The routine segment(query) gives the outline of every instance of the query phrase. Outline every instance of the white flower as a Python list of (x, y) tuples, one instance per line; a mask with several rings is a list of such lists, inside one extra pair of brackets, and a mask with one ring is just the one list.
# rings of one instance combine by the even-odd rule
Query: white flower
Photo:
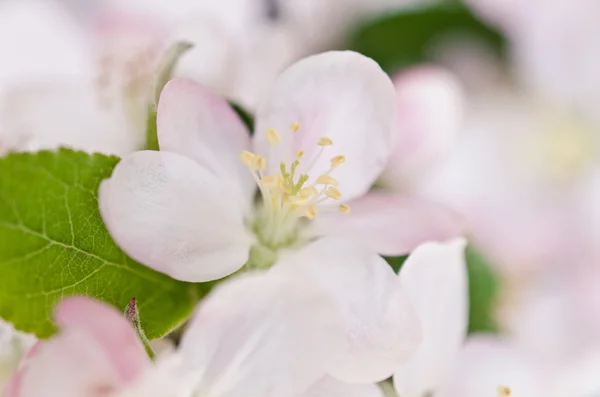
[[(187, 80), (176, 79), (167, 84), (160, 99), (158, 117), (160, 152), (142, 151), (124, 158), (100, 188), (100, 210), (111, 235), (126, 252), (140, 262), (180, 280), (205, 281), (224, 277), (244, 267), (268, 268), (278, 262), (277, 268), (308, 272), (330, 292), (348, 318), (348, 358), (340, 361), (340, 367), (347, 367), (347, 375), (335, 374), (341, 378), (365, 376), (367, 380), (378, 380), (392, 373), (388, 365), (403, 360), (410, 351), (417, 334), (412, 314), (389, 266), (376, 254), (399, 255), (407, 253), (424, 240), (452, 237), (458, 228), (446, 228), (447, 222), (429, 222), (424, 226), (402, 199), (390, 194), (365, 194), (385, 166), (392, 141), (396, 118), (393, 87), (389, 79), (372, 60), (351, 52), (332, 52), (310, 57), (296, 64), (281, 75), (271, 96), (257, 113), (255, 135), (252, 142), (246, 129), (227, 103), (199, 85)], [(261, 197), (254, 203), (257, 182)]]
[(93, 20), (88, 30), (72, 21), (66, 12), (51, 2), (37, 0), (11, 1), (0, 3), (0, 49), (4, 55), (0, 69), (0, 152), (68, 146), (84, 150), (123, 155), (141, 148), (144, 141), (151, 78), (164, 46), (161, 27), (142, 17), (112, 14)]
[[(244, 395), (266, 397), (273, 396), (376, 397), (381, 395), (375, 385), (350, 385), (324, 377), (325, 369), (337, 347), (336, 339), (339, 322), (332, 306), (322, 299), (322, 292), (299, 284), (288, 278), (254, 274), (223, 283), (202, 303), (187, 328), (176, 353), (151, 363), (133, 329), (116, 309), (86, 298), (69, 298), (58, 305), (55, 316), (62, 332), (40, 345), (22, 364), (20, 372), (14, 379), (9, 397), (67, 397), (200, 396), (223, 397)], [(318, 324), (321, 332), (312, 332)]]
[(193, 79), (209, 87), (225, 97), (253, 112), (268, 95), (278, 75), (287, 67), (305, 56), (331, 49), (340, 48), (350, 31), (360, 18), (394, 8), (406, 7), (406, 1), (391, 0), (238, 0), (204, 1), (174, 0), (166, 2), (161, 0), (132, 0), (125, 2), (117, 0), (107, 0), (111, 7), (133, 13), (141, 13), (163, 21), (169, 28), (172, 40), (185, 40), (194, 44), (194, 48), (183, 56), (177, 68), (176, 75)]
[(459, 238), (446, 243), (426, 243), (418, 247), (403, 265), (399, 274), (400, 282), (406, 290), (422, 326), (422, 342), (415, 355), (396, 371), (394, 377), (394, 386), (401, 397), (422, 397), (436, 392), (448, 381), (466, 337), (468, 318), (468, 291), (466, 265), (464, 255), (466, 240)]

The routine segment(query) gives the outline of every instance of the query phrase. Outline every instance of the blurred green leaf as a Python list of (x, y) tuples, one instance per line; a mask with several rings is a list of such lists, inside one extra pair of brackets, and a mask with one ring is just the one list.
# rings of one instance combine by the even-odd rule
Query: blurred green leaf
[(466, 256), (469, 284), (470, 309), (469, 316), (469, 332), (498, 332), (498, 327), (495, 318), (495, 312), (499, 289), (499, 280), (490, 263), (470, 245), (466, 249), (465, 257)]
[(245, 109), (240, 105), (236, 103), (230, 101), (230, 105), (235, 111), (249, 130), (251, 135), (253, 134), (254, 130), (254, 117)]
[(479, 19), (463, 5), (459, 3), (445, 3), (423, 9), (404, 11), (386, 16), (382, 19), (367, 22), (358, 28), (351, 37), (348, 48), (357, 51), (376, 60), (386, 72), (391, 73), (403, 67), (430, 60), (430, 47), (444, 37), (457, 34), (475, 38), (502, 56), (505, 51), (505, 40), (499, 32), (486, 24)]
[(407, 259), (409, 255), (404, 255), (406, 256), (392, 257), (384, 257), (384, 258), (392, 268), (396, 274), (397, 273), (398, 273), (404, 263)]

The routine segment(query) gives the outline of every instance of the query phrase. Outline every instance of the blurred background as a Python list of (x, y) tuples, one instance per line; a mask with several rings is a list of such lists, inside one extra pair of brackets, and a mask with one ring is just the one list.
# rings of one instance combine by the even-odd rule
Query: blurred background
[[(195, 79), (224, 95), (252, 124), (252, 116), (278, 74), (288, 65), (308, 55), (332, 49), (352, 49), (375, 59), (393, 80), (397, 88), (400, 130), (390, 173), (379, 182), (383, 186), (454, 209), (464, 220), (470, 243), (467, 253), (471, 298), (470, 331), (497, 333), (511, 339), (519, 348), (550, 363), (573, 362), (600, 345), (600, 179), (598, 144), (600, 120), (600, 0), (471, 0), (467, 1), (345, 0), (0, 0), (0, 153), (62, 146), (121, 155), (144, 147), (153, 94), (153, 81), (167, 48), (179, 40), (194, 44), (178, 61), (174, 74)], [(397, 270), (404, 258), (387, 258)]]

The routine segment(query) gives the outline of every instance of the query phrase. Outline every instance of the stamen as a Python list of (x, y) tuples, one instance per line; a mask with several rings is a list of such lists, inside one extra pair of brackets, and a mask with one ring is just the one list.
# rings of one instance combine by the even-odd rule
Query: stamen
[(268, 142), (272, 145), (273, 145), (277, 144), (281, 142), (281, 137), (279, 133), (273, 128), (269, 128), (266, 133), (266, 137)]
[(507, 387), (501, 386), (497, 388), (497, 396), (500, 397), (510, 397), (512, 393), (511, 394), (511, 390)]
[(260, 181), (263, 186), (270, 188), (276, 188), (278, 187), (280, 183), (280, 179), (276, 176), (264, 176)]
[(339, 208), (339, 211), (346, 214), (350, 212), (350, 206), (349, 206), (345, 204), (341, 204), (338, 208)]
[(317, 210), (315, 205), (311, 205), (307, 207), (305, 214), (306, 217), (312, 220), (313, 219), (315, 218), (317, 214)]
[(255, 154), (248, 151), (244, 151), (240, 154), (240, 158), (244, 165), (245, 165), (253, 171), (264, 171), (266, 168), (266, 160), (263, 156)]
[(264, 171), (266, 168), (266, 160), (263, 156), (259, 155), (256, 155), (254, 163), (255, 165), (255, 169), (260, 171)]
[(296, 153), (296, 158), (299, 159), (303, 159), (304, 157), (304, 151), (300, 150), (299, 149)]
[(310, 200), (310, 196), (289, 196), (288, 199), (292, 205), (301, 206), (307, 204)]
[(326, 146), (330, 146), (333, 145), (333, 141), (329, 138), (325, 137), (321, 137), (323, 138), (320, 138), (317, 144), (318, 146), (322, 146), (322, 147)]
[(316, 181), (316, 184), (328, 185), (339, 186), (339, 185), (338, 181), (334, 178), (328, 175), (322, 175), (318, 177)]
[(331, 167), (334, 168), (335, 168), (345, 163), (346, 161), (346, 160), (345, 156), (341, 155), (337, 156), (336, 156), (331, 159)]
[(253, 169), (256, 156), (254, 153), (248, 151), (244, 151), (240, 154), (240, 158), (243, 164), (252, 169)]
[(300, 125), (298, 121), (296, 121), (292, 123), (290, 127), (290, 130), (295, 133), (296, 132), (300, 129)]
[(316, 188), (312, 187), (308, 187), (301, 189), (298, 193), (299, 196), (307, 197), (314, 196), (318, 195), (318, 192)]
[(330, 186), (330, 188), (329, 186), (325, 192), (325, 195), (335, 200), (339, 200), (342, 198), (342, 194), (341, 193), (336, 187)]

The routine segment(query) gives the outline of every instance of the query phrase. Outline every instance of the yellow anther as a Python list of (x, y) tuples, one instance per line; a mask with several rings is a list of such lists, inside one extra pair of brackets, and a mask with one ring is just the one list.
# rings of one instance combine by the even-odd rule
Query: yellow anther
[(290, 203), (294, 205), (299, 206), (306, 204), (310, 201), (310, 196), (289, 196), (288, 199)]
[(331, 167), (334, 168), (335, 168), (345, 163), (346, 161), (346, 160), (345, 156), (341, 155), (337, 156), (336, 156), (331, 159)]
[(308, 187), (301, 189), (298, 193), (299, 196), (306, 197), (314, 196), (318, 195), (318, 192), (316, 188), (312, 187)]
[(511, 394), (511, 390), (507, 387), (501, 386), (497, 388), (497, 396), (500, 397), (510, 397), (512, 393)]
[(240, 154), (240, 158), (244, 165), (254, 170), (254, 166), (255, 160), (257, 156), (253, 153), (248, 151), (244, 151)]
[(266, 160), (263, 156), (259, 155), (256, 155), (255, 157), (254, 164), (255, 170), (257, 170), (264, 171), (266, 168)]
[(296, 121), (291, 124), (290, 129), (292, 132), (296, 132), (300, 129), (300, 125), (298, 121)]
[(310, 219), (314, 219), (315, 218), (317, 214), (317, 210), (315, 205), (311, 205), (307, 207), (305, 214), (306, 217)]
[(326, 195), (331, 198), (335, 200), (339, 200), (342, 198), (342, 194), (341, 193), (336, 187), (331, 186), (327, 188), (327, 189), (325, 192)]
[(280, 180), (281, 179), (277, 176), (264, 176), (260, 181), (263, 186), (270, 188), (275, 188), (279, 186)]
[(273, 128), (269, 128), (266, 133), (266, 137), (268, 142), (273, 145), (281, 142), (281, 137), (277, 131)]
[(329, 138), (325, 137), (321, 137), (323, 138), (320, 138), (317, 144), (319, 146), (329, 146), (333, 145), (333, 141)]
[(339, 208), (339, 211), (346, 214), (350, 212), (350, 206), (345, 204), (341, 204), (338, 208)]
[(332, 177), (328, 175), (322, 175), (318, 177), (316, 182), (317, 184), (328, 185), (338, 186), (339, 184), (337, 180)]
[(304, 151), (300, 150), (299, 149), (296, 153), (296, 157), (297, 159), (301, 159), (304, 158)]

